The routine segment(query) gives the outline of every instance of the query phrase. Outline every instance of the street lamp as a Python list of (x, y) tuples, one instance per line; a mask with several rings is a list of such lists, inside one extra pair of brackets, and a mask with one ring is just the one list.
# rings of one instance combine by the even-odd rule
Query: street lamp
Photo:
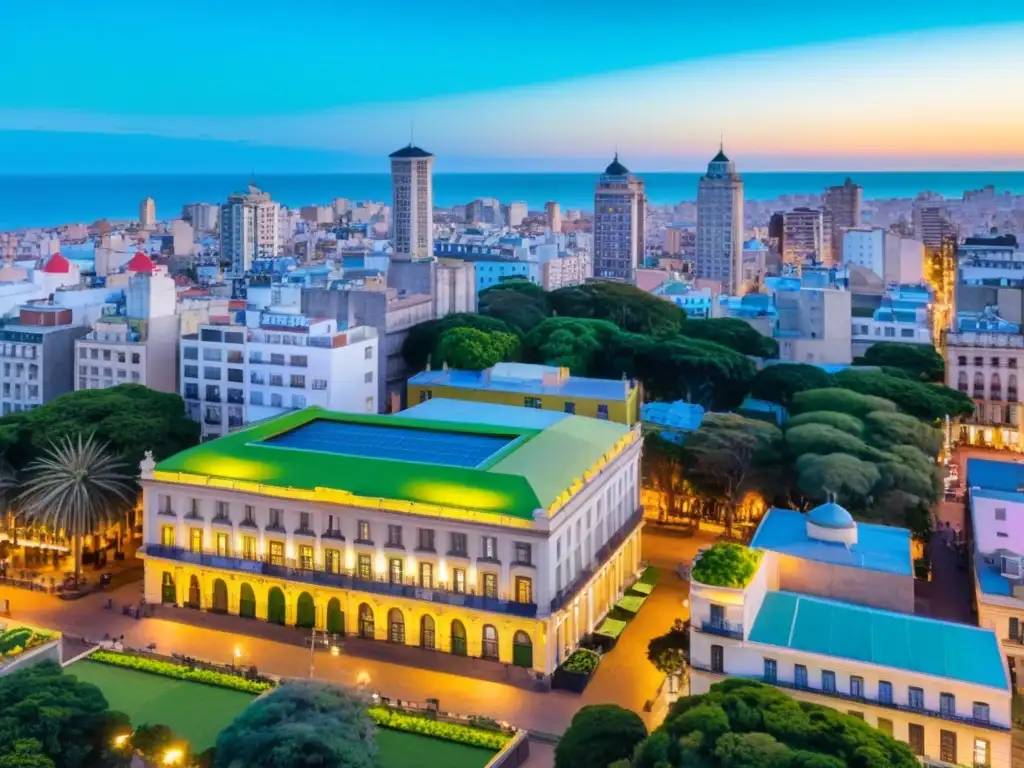
[(162, 761), (164, 765), (171, 766), (180, 764), (184, 756), (183, 750), (179, 748), (171, 748), (165, 752)]

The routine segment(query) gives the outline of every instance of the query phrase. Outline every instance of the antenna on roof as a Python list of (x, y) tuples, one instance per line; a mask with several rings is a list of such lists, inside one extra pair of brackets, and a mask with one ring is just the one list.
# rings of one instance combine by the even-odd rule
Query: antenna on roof
[(410, 120), (410, 137), (409, 146), (412, 147), (414, 146), (414, 126), (415, 122), (413, 117)]

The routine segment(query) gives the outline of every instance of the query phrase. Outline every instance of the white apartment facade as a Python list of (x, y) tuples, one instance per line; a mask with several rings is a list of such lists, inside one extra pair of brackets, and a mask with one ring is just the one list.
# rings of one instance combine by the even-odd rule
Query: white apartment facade
[(857, 265), (869, 270), (879, 277), (885, 285), (896, 283), (916, 284), (923, 281), (924, 246), (921, 242), (904, 237), (879, 227), (857, 227), (847, 229), (843, 232), (842, 243), (843, 263)]
[(221, 205), (219, 219), (220, 241), (220, 254), (222, 259), (231, 261), (230, 275), (239, 279), (248, 272), (254, 259), (272, 258), (278, 255), (281, 249), (280, 206), (271, 200), (270, 195), (250, 184), (248, 193), (231, 195), (226, 203)]
[(390, 154), (393, 197), (391, 233), (395, 253), (414, 259), (427, 259), (433, 256), (433, 209), (432, 166), (435, 157), (430, 153), (411, 144)]
[(721, 149), (708, 165), (708, 172), (698, 181), (695, 265), (695, 276), (699, 279), (709, 279), (721, 282), (725, 293), (736, 294), (740, 292), (743, 268), (743, 233), (744, 187), (735, 165)]

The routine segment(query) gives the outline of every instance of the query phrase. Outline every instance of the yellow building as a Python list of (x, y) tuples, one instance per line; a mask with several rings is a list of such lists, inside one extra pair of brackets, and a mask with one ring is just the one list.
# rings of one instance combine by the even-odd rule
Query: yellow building
[(407, 404), (414, 405), (436, 397), (534, 408), (611, 421), (632, 426), (640, 421), (640, 406), (639, 389), (636, 381), (587, 378), (571, 376), (568, 368), (518, 363), (500, 363), (485, 371), (470, 371), (449, 369), (426, 371), (409, 378)]
[(477, 405), (468, 417), (463, 403), (436, 400), (397, 416), (342, 414), (311, 408), (270, 420), (188, 450), (160, 463), (143, 462), (145, 599), (257, 619), (493, 660), (549, 674), (594, 628), (637, 575), (640, 562), (639, 431), (615, 423), (506, 406)]

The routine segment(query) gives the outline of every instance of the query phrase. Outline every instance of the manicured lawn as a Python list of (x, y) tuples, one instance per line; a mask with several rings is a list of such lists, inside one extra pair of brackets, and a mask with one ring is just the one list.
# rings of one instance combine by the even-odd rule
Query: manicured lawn
[(378, 762), (381, 768), (423, 768), (423, 766), (444, 766), (444, 768), (483, 768), (495, 754), (488, 750), (464, 745), (430, 737), (377, 727), (376, 733), (379, 750), (378, 755)]
[(145, 724), (162, 724), (167, 726), (177, 735), (187, 740), (194, 752), (200, 752), (215, 744), (218, 735), (255, 697), (249, 694), (198, 683), (178, 680), (130, 669), (121, 668), (85, 659), (72, 665), (66, 670), (81, 680), (95, 684), (105, 696), (111, 709), (124, 712), (130, 717), (133, 727)]

